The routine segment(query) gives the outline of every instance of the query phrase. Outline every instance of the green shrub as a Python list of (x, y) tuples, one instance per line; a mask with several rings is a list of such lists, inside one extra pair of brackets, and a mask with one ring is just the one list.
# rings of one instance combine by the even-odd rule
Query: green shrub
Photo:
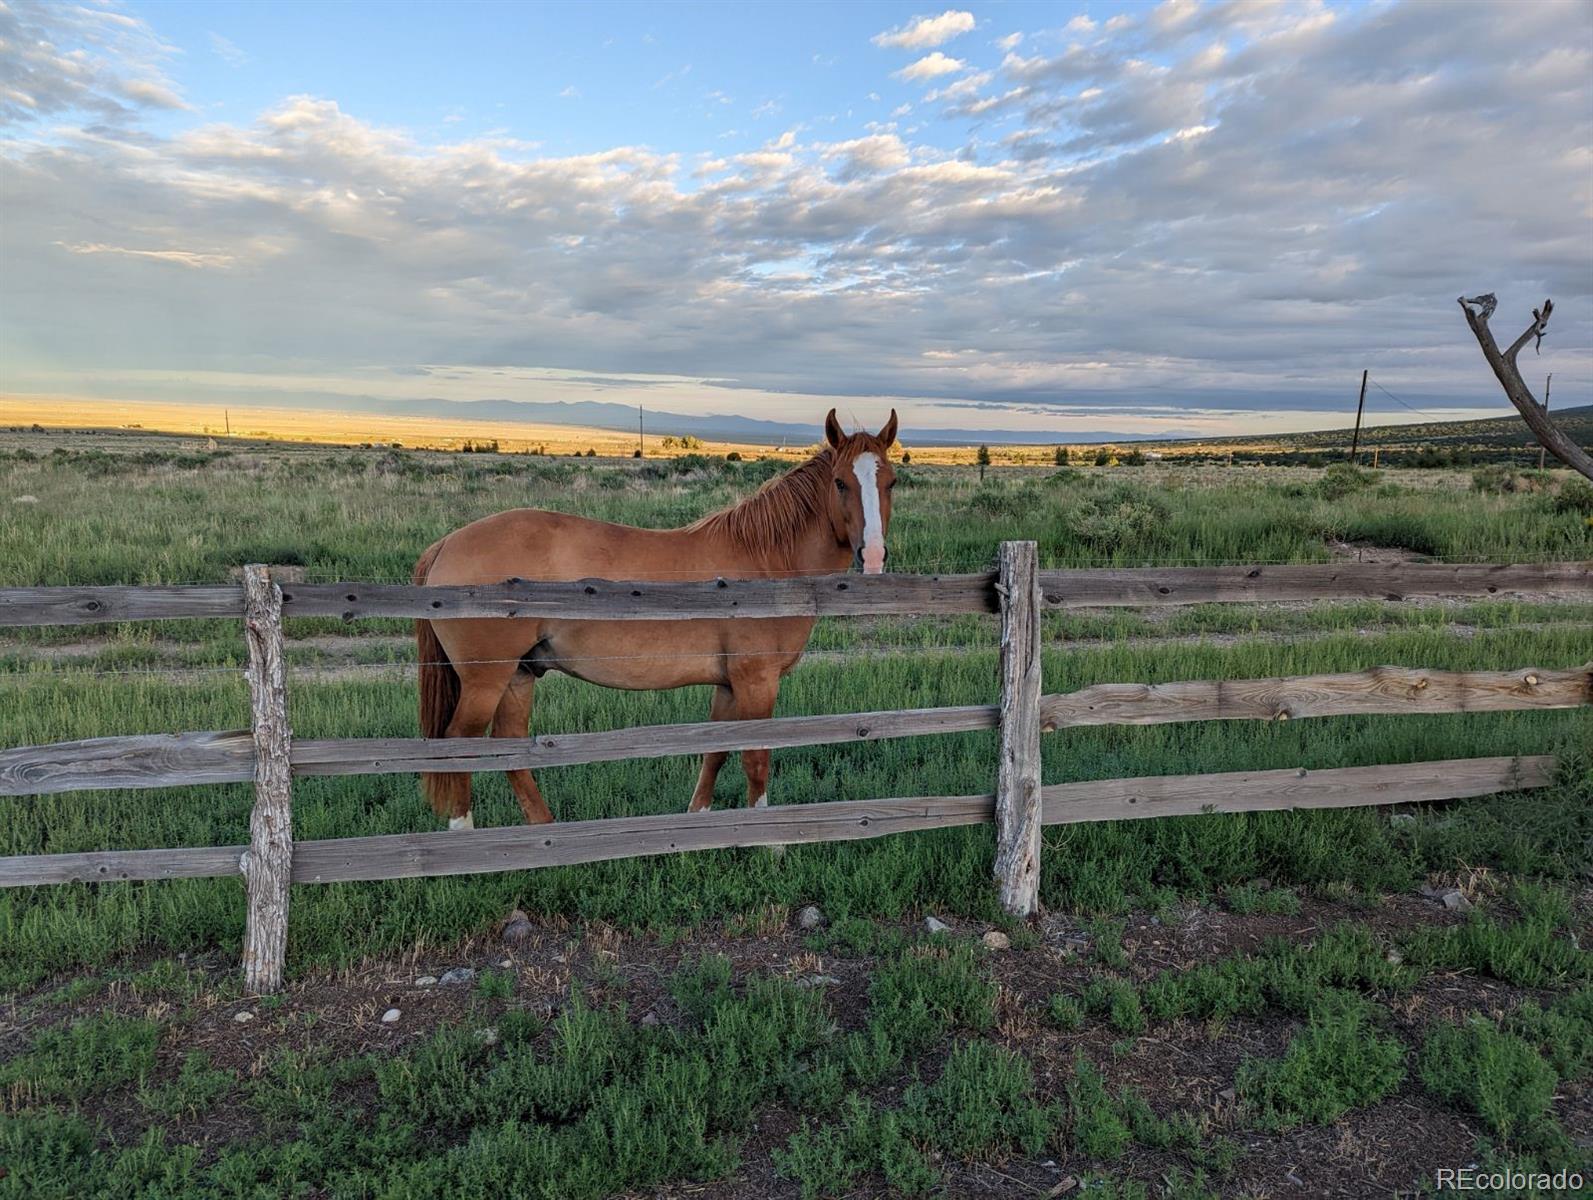
[(1593, 1067), (1593, 986), (1585, 986), (1557, 1000), (1547, 1011), (1531, 1001), (1524, 1004), (1504, 1022), (1506, 1029), (1538, 1047), (1561, 1077), (1570, 1080), (1582, 1079)]
[(1550, 504), (1551, 511), (1557, 514), (1573, 514), (1585, 517), (1593, 516), (1593, 484), (1578, 477), (1562, 482), (1553, 495)]
[(140, 1082), (153, 1070), (159, 1034), (154, 1021), (101, 1014), (43, 1031), (28, 1051), (0, 1066), (0, 1086), (17, 1088), (37, 1099), (76, 1099), (129, 1082)]
[(909, 1054), (925, 1050), (956, 1025), (976, 1032), (988, 1029), (994, 1022), (995, 986), (982, 977), (972, 946), (958, 945), (953, 947), (917, 946), (893, 961), (879, 965), (870, 988), (871, 1022), (879, 1022), (896, 1045)]
[(1429, 968), (1440, 967), (1478, 971), (1519, 986), (1544, 987), (1570, 980), (1586, 980), (1589, 976), (1589, 956), (1560, 933), (1560, 923), (1546, 912), (1530, 913), (1511, 925), (1502, 924), (1485, 914), (1474, 912), (1465, 924), (1448, 928), (1418, 930), (1406, 940), (1407, 957), (1415, 964)]
[(1436, 1097), (1480, 1116), (1494, 1132), (1508, 1139), (1546, 1119), (1558, 1077), (1528, 1041), (1501, 1031), (1482, 1018), (1463, 1025), (1439, 1025), (1426, 1038), (1419, 1057), (1419, 1074), (1424, 1087)]
[(1327, 467), (1316, 484), (1317, 493), (1324, 499), (1337, 500), (1372, 486), (1380, 477), (1380, 473), (1362, 469), (1346, 462), (1337, 462)]
[(958, 1158), (973, 1158), (1015, 1148), (1031, 1154), (1040, 1149), (1055, 1123), (1056, 1113), (1039, 1105), (1035, 1098), (1032, 1071), (1026, 1060), (1003, 1048), (981, 1040), (960, 1044), (947, 1059), (940, 1077), (931, 1086), (917, 1083), (909, 1087), (903, 1097), (903, 1126), (916, 1141)]
[(1304, 1124), (1327, 1124), (1351, 1110), (1373, 1103), (1392, 1093), (1404, 1078), (1404, 1048), (1400, 1042), (1375, 1030), (1371, 1006), (1352, 993), (1333, 991), (1325, 993), (1312, 1008), (1305, 1028), (1293, 1038), (1281, 1060), (1246, 1059), (1236, 1076), (1236, 1089), (1255, 1120), (1264, 1128), (1281, 1130)]
[(1111, 1161), (1122, 1156), (1132, 1143), (1132, 1133), (1126, 1118), (1108, 1091), (1101, 1073), (1080, 1053), (1075, 1060), (1073, 1075), (1066, 1086), (1068, 1138), (1072, 1147), (1086, 1157)]
[(1059, 1028), (1069, 1033), (1082, 1027), (1084, 1020), (1084, 1011), (1074, 999), (1058, 992), (1050, 997), (1047, 1008), (1050, 1019)]

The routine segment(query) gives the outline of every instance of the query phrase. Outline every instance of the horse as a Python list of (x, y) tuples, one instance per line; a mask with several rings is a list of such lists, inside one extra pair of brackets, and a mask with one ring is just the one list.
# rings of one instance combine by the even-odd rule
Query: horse
[[(413, 582), (420, 585), (470, 585), (517, 579), (566, 582), (586, 578), (669, 580), (753, 579), (842, 572), (852, 565), (871, 575), (884, 571), (895, 472), (887, 455), (898, 430), (895, 410), (878, 433), (844, 434), (832, 408), (824, 423), (826, 443), (814, 457), (766, 483), (748, 498), (679, 529), (646, 529), (535, 509), (510, 510), (477, 520), (431, 544), (415, 565)], [(417, 620), (420, 722), (425, 737), (529, 737), (535, 681), (554, 670), (601, 686), (630, 690), (655, 690), (712, 684), (711, 721), (745, 720), (771, 717), (782, 678), (799, 662), (816, 618), (597, 620), (535, 617)], [(470, 773), (423, 773), (422, 792), (451, 829), (473, 829)], [(529, 769), (505, 772), (527, 823), (541, 824), (555, 819)], [(768, 803), (769, 750), (742, 751), (749, 808)], [(687, 811), (707, 810), (726, 752), (706, 754)]]

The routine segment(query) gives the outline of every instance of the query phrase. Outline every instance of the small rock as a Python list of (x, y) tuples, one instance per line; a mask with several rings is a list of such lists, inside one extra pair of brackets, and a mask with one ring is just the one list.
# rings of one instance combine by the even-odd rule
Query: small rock
[(640, 1025), (648, 1027), (656, 1027), (659, 1023), (659, 1019), (655, 1013), (650, 1011), (641, 1018)]
[(250, 1022), (255, 1019), (255, 1015), (252, 1011), (244, 1010), (235, 1014), (233, 1020), (239, 1024)]
[(497, 1044), (499, 1037), (498, 1030), (494, 1027), (484, 1027), (476, 1031), (476, 1038), (483, 1044), (488, 1046)]
[(1459, 912), (1469, 912), (1473, 910), (1474, 906), (1459, 889), (1449, 889), (1443, 893), (1440, 899), (1446, 909)]
[(1396, 948), (1390, 947), (1385, 954), (1385, 960), (1392, 965), (1400, 965), (1404, 962), (1403, 954)]
[(1236, 1089), (1228, 1088), (1218, 1092), (1218, 1099), (1231, 1103), (1237, 1100)]
[(838, 978), (823, 974), (815, 974), (801, 977), (794, 981), (795, 987), (807, 989), (837, 986), (841, 983)]
[(390, 1008), (383, 1013), (380, 1021), (384, 1024), (395, 1024), (401, 1018), (401, 1013), (399, 1009), (395, 1008)]
[(1062, 1196), (1074, 1190), (1079, 1185), (1076, 1177), (1070, 1174), (1062, 1177), (1047, 1194), (1050, 1197)]
[(1009, 949), (1011, 944), (1008, 935), (998, 930), (992, 930), (985, 933), (981, 940), (983, 945), (988, 949), (996, 951)]
[(14, 502), (20, 504), (38, 504), (38, 497), (31, 495), (22, 495), (14, 498)]
[(439, 981), (442, 985), (450, 985), (467, 984), (474, 980), (476, 972), (473, 968), (465, 967), (449, 969), (441, 977)]
[(950, 931), (950, 926), (944, 922), (933, 916), (925, 918), (924, 925), (925, 931), (931, 934), (945, 933)]
[(415, 986), (422, 987), (428, 987), (437, 985), (439, 981), (437, 977), (433, 975), (423, 975), (416, 978), (414, 981)]
[(798, 924), (801, 929), (808, 930), (815, 930), (822, 926), (824, 922), (823, 914), (817, 906), (810, 905), (801, 909), (798, 915)]
[(504, 958), (499, 963), (499, 968), (507, 970), (513, 968), (513, 960), (510, 958)]
[(1414, 826), (1416, 823), (1416, 818), (1413, 814), (1405, 813), (1395, 813), (1389, 816), (1389, 824), (1395, 826)]
[(519, 944), (529, 939), (534, 931), (529, 919), (522, 910), (514, 909), (505, 922), (500, 936), (504, 942), (510, 944)]

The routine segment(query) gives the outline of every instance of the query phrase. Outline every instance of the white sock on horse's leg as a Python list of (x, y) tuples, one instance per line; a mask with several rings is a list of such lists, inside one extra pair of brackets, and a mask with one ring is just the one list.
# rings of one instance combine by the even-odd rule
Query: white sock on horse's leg
[(767, 807), (769, 801), (767, 792), (765, 791), (753, 802), (752, 807), (757, 808)]
[(448, 824), (449, 831), (462, 830), (474, 830), (473, 813), (467, 811), (463, 816), (450, 818)]

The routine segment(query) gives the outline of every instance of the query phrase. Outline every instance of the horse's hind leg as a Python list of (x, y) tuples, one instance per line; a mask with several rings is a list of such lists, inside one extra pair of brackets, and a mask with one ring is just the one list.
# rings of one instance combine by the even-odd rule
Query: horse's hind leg
[[(515, 670), (515, 663), (461, 664), (456, 666), (460, 684), (460, 696), (444, 735), (449, 738), (485, 736)], [(470, 773), (454, 773), (445, 777), (455, 781), (448, 789), (448, 798), (452, 801), (450, 811), (445, 812), (438, 806), (439, 815), (449, 817), (449, 829), (472, 829)]]
[[(511, 679), (498, 704), (492, 723), (492, 736), (496, 738), (523, 738), (529, 736), (535, 679), (529, 671), (517, 671)], [(552, 823), (554, 817), (542, 796), (530, 769), (519, 769), (505, 772), (527, 824)]]
[[(714, 785), (720, 770), (728, 757), (725, 752), (715, 752), (704, 755), (698, 781), (688, 808), (690, 812), (702, 811), (710, 808), (713, 800)], [(710, 721), (722, 721), (734, 719), (737, 712), (734, 695), (728, 686), (717, 686), (715, 691), (710, 710)]]

